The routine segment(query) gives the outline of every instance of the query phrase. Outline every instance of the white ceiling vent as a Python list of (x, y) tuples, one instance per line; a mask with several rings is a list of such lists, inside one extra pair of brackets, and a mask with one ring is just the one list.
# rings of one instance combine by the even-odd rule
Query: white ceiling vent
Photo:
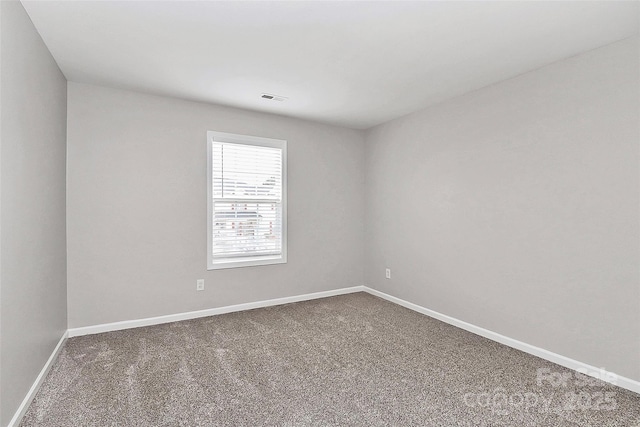
[(261, 98), (269, 100), (282, 102), (288, 99), (287, 97), (271, 94), (263, 93), (261, 96)]

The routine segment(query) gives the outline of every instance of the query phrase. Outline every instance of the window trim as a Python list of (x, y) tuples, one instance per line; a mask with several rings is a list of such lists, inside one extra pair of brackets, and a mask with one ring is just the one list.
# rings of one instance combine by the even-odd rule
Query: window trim
[[(284, 140), (212, 131), (207, 131), (207, 270), (211, 270), (244, 267), (287, 263), (287, 141)], [(213, 167), (212, 162), (213, 142), (220, 142), (277, 148), (282, 149), (282, 251), (280, 255), (272, 255), (248, 257), (239, 257), (237, 261), (228, 258), (214, 261), (213, 254), (213, 194), (212, 181)]]

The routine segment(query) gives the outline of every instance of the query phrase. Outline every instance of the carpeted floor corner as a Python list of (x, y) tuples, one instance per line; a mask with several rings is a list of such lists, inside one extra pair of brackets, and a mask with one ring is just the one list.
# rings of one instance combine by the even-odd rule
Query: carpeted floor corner
[(192, 426), (519, 426), (640, 427), (640, 395), (579, 375), (565, 368), (483, 338), (367, 294), (359, 293), (186, 321), (69, 339), (21, 423), (21, 427)]

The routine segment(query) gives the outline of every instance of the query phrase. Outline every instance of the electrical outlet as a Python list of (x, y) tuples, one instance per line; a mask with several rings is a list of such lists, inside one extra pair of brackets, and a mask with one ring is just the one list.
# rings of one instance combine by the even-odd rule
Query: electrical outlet
[(391, 277), (391, 269), (387, 268), (386, 267), (385, 274), (386, 279), (390, 279)]
[(196, 287), (197, 291), (203, 291), (204, 289), (204, 279), (199, 279), (198, 278)]

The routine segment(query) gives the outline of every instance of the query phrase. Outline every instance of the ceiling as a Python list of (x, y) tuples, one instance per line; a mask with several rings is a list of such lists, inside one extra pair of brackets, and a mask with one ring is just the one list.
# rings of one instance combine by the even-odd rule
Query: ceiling
[[(140, 1), (23, 1), (26, 10), (68, 80), (102, 85), (286, 115), (354, 128), (363, 129), (588, 50), (638, 34), (640, 5), (639, 1), (545, 2), (344, 1), (340, 2)], [(268, 101), (260, 97), (263, 92), (288, 97), (285, 101)]]

